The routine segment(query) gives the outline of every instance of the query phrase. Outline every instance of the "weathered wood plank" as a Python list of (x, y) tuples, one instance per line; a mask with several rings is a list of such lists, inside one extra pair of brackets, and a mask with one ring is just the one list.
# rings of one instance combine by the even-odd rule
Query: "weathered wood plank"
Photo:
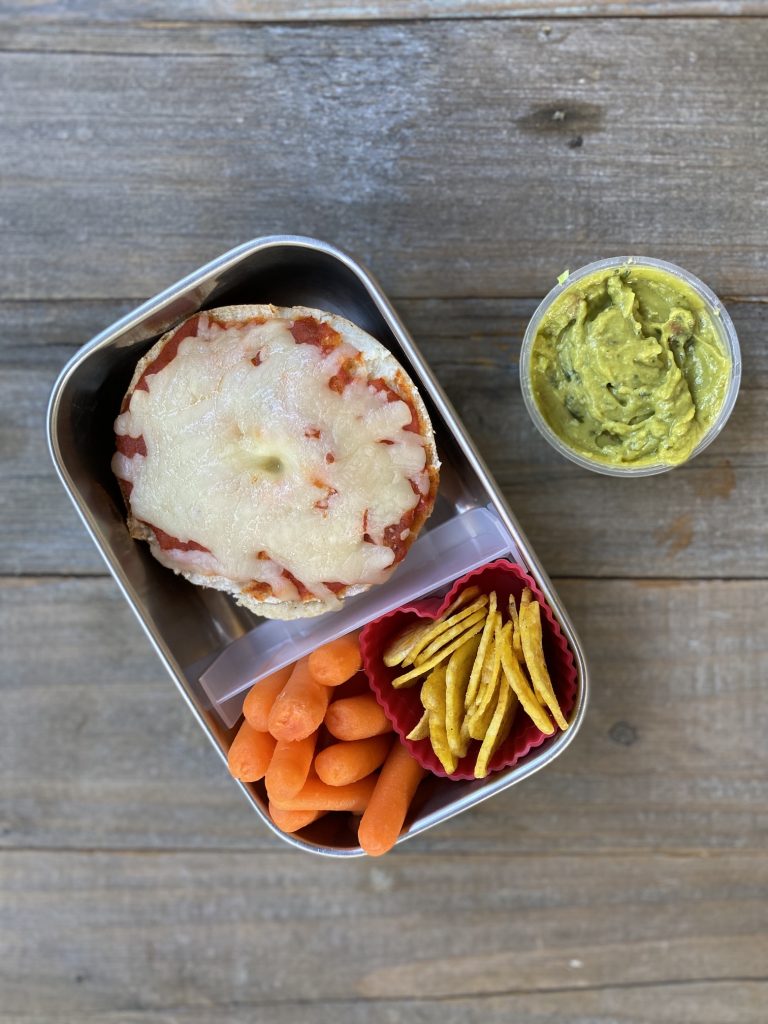
[(171, 4), (150, 0), (138, 0), (127, 7), (97, 4), (90, 0), (5, 0), (0, 9), (3, 16), (33, 23), (40, 20), (66, 24), (86, 19), (119, 24), (128, 21), (146, 19), (190, 21), (236, 21), (242, 23), (297, 21), (394, 20), (470, 18), (539, 18), (712, 16), (731, 17), (766, 14), (761, 0), (570, 0), (540, 0), (536, 3), (526, 0), (379, 0), (370, 3), (352, 2), (348, 0), (272, 0), (268, 3), (264, 0), (176, 0)]
[[(550, 990), (649, 985), (659, 990), (666, 982), (765, 981), (768, 923), (765, 895), (768, 865), (761, 853), (731, 853), (708, 857), (610, 857), (483, 855), (448, 857), (405, 855), (386, 862), (329, 862), (280, 854), (194, 854), (22, 853), (0, 856), (5, 956), (0, 963), (4, 1014), (141, 1013), (183, 1006), (214, 1008), (308, 1002), (296, 1019), (331, 1019), (319, 1012), (324, 1001), (421, 1000), (509, 995), (495, 1002), (513, 1008), (515, 995)], [(747, 1011), (762, 987), (754, 984), (741, 1004)], [(533, 1020), (575, 1020), (558, 1014)], [(623, 1022), (647, 1018), (622, 1014)], [(644, 1012), (635, 995), (634, 1014)]]
[(762, 155), (768, 150), (768, 75), (762, 20), (727, 19), (627, 20), (540, 23), (509, 20), (261, 27), (240, 31), (235, 55), (162, 54), (0, 53), (0, 98), (5, 186), (0, 202), (0, 298), (67, 298), (149, 294), (240, 240), (265, 233), (292, 230), (327, 238), (353, 250), (376, 269), (389, 293), (402, 296), (527, 296), (541, 294), (560, 270), (615, 252), (649, 252), (687, 264), (721, 291), (746, 295), (763, 293), (768, 260)]
[[(764, 751), (768, 720), (763, 686), (768, 653), (768, 584), (752, 582), (683, 583), (562, 580), (557, 587), (581, 634), (592, 674), (592, 701), (581, 735), (557, 762), (528, 781), (412, 842), (405, 851), (443, 853), (465, 852), (578, 853), (763, 849), (768, 835), (768, 792)], [(185, 848), (276, 849), (279, 845), (255, 819), (175, 692), (111, 580), (2, 580), (0, 646), (3, 652), (0, 760), (0, 842), (4, 847)]]
[[(443, 1000), (372, 1000), (289, 1002), (268, 1005), (249, 1003), (237, 1006), (227, 1003), (210, 1007), (174, 1006), (166, 1010), (87, 1011), (69, 1009), (70, 1000), (56, 1011), (56, 1024), (252, 1024), (258, 1012), (258, 1024), (289, 1024), (333, 1021), (339, 1024), (509, 1024), (510, 1020), (517, 1024), (763, 1024), (768, 985), (764, 982), (742, 981), (685, 982), (672, 985), (623, 985), (618, 980), (612, 988), (572, 989)], [(0, 1007), (0, 1021), (15, 1024), (50, 1024), (51, 1016), (29, 1015), (22, 1010), (8, 1017)], [(568, 966), (566, 980), (574, 969)]]
[[(741, 340), (744, 362), (744, 387), (730, 424), (712, 447), (689, 466), (661, 476), (632, 481), (615, 480), (580, 470), (558, 456), (536, 432), (524, 410), (518, 384), (517, 358), (526, 323), (536, 304), (534, 300), (400, 300), (395, 303), (477, 443), (549, 573), (556, 575), (597, 576), (768, 577), (768, 549), (764, 534), (768, 448), (762, 425), (768, 389), (768, 348), (765, 344), (765, 302), (729, 304)], [(0, 573), (100, 573), (104, 567), (52, 471), (45, 444), (42, 414), (56, 374), (79, 345), (133, 306), (132, 302), (0, 303), (4, 334), (0, 357), (0, 508), (5, 540), (0, 552)]]
[[(305, 4), (296, 18), (284, 19), (275, 5), (270, 5), (270, 12), (277, 12), (273, 18), (234, 21), (206, 20), (204, 16), (188, 20), (167, 20), (167, 5), (162, 20), (155, 21), (136, 18), (135, 5), (122, 9), (131, 20), (121, 20), (120, 15), (100, 7), (94, 13), (99, 20), (89, 17), (87, 23), (80, 19), (57, 15), (42, 17), (10, 17), (3, 26), (4, 31), (0, 37), (0, 52), (52, 52), (82, 54), (215, 56), (220, 57), (244, 56), (252, 52), (253, 46), (249, 33), (269, 23), (279, 30), (283, 21), (300, 23), (306, 20), (316, 23), (319, 19), (311, 15), (312, 4)], [(729, 0), (704, 0), (700, 6), (696, 0), (677, 0), (679, 11), (670, 3), (636, 0), (637, 12), (629, 16), (668, 17), (678, 14), (684, 26), (690, 16), (717, 15), (721, 17), (766, 17), (768, 8), (761, 0), (753, 0), (749, 3), (734, 3)], [(569, 18), (567, 11), (557, 15), (547, 10), (546, 0), (535, 13), (539, 36), (546, 39), (558, 28), (544, 18)], [(366, 5), (354, 22), (375, 20), (365, 16), (372, 9)], [(610, 17), (622, 16), (618, 11), (605, 11)], [(600, 11), (594, 10), (583, 16), (599, 16)], [(249, 4), (250, 13), (256, 13), (257, 5)], [(511, 8), (507, 16), (513, 18), (519, 17)], [(469, 5), (462, 0), (457, 0), (467, 11)], [(398, 21), (414, 20), (404, 14)], [(206, 13), (212, 12), (214, 7), (207, 3)], [(721, 12), (714, 10), (719, 3), (725, 9)], [(712, 3), (713, 10), (705, 10), (706, 3)], [(436, 5), (430, 2), (430, 10), (437, 10)], [(479, 13), (476, 17), (495, 17)], [(301, 16), (310, 13), (308, 20)], [(427, 16), (423, 20), (435, 20)]]

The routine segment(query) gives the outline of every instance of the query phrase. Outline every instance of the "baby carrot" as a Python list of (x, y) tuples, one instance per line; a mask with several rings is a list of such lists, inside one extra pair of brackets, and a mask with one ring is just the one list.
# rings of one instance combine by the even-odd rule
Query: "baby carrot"
[(287, 833), (293, 833), (305, 827), (322, 816), (324, 812), (315, 810), (297, 811), (283, 810), (275, 807), (270, 800), (269, 807), (269, 812), (270, 816), (279, 829)]
[(358, 840), (366, 853), (372, 856), (379, 856), (393, 847), (401, 831), (410, 804), (425, 771), (410, 755), (406, 747), (395, 741), (379, 775), (372, 795), (358, 828)]
[(357, 634), (350, 634), (336, 639), (314, 650), (309, 656), (309, 670), (316, 682), (328, 686), (337, 686), (347, 681), (361, 668), (362, 662)]
[(265, 778), (266, 789), (271, 800), (294, 796), (303, 786), (307, 779), (313, 759), (317, 737), (317, 730), (303, 739), (293, 742), (277, 741)]
[[(346, 785), (360, 780), (379, 768), (386, 758), (392, 742), (392, 735), (381, 735), (355, 741), (337, 743), (327, 747), (318, 753), (315, 759), (315, 770), (319, 778), (328, 785), (337, 786)], [(269, 772), (266, 779), (269, 788)]]
[(328, 704), (331, 690), (313, 681), (309, 671), (307, 658), (303, 658), (295, 664), (291, 675), (282, 690), (277, 696), (269, 714), (268, 723), (269, 731), (277, 740), (292, 741), (303, 739), (315, 731), (322, 723)]
[(311, 810), (330, 811), (349, 811), (360, 815), (365, 810), (375, 785), (375, 778), (369, 777), (345, 786), (328, 786), (315, 776), (310, 776), (302, 789), (295, 796), (277, 801), (272, 801), (278, 810), (305, 811)]
[(392, 731), (391, 723), (371, 692), (360, 696), (340, 699), (331, 704), (325, 716), (325, 723), (328, 730), (335, 738), (346, 741), (363, 739)]
[(268, 733), (254, 730), (248, 722), (244, 721), (234, 739), (228, 753), (228, 765), (230, 773), (236, 778), (242, 781), (251, 782), (260, 781), (266, 774), (275, 745), (273, 737)]
[(252, 687), (245, 699), (243, 707), (243, 713), (245, 718), (253, 728), (259, 731), (268, 731), (268, 717), (275, 700), (289, 678), (293, 669), (293, 665), (289, 665), (264, 678)]

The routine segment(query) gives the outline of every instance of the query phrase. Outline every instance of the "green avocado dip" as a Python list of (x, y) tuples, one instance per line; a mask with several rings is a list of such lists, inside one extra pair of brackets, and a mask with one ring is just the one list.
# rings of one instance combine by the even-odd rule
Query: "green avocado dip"
[(629, 264), (595, 272), (564, 289), (542, 316), (531, 350), (531, 387), (536, 404), (548, 425), (566, 446), (587, 459), (613, 466), (639, 467), (662, 464), (676, 465), (685, 461), (715, 420), (723, 404), (731, 373), (731, 363), (709, 305), (682, 279), (664, 270)]

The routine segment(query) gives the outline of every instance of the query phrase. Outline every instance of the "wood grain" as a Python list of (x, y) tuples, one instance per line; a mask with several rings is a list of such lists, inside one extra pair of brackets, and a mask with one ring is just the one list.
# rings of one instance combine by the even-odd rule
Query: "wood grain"
[[(93, 10), (86, 22), (69, 11), (32, 18), (12, 14), (5, 22), (0, 40), (0, 52), (55, 52), (82, 55), (104, 53), (119, 55), (186, 55), (226, 57), (246, 55), (253, 52), (252, 32), (272, 25), (277, 29), (303, 27), (306, 20), (317, 27), (319, 21), (351, 21), (354, 25), (374, 21), (401, 25), (404, 30), (412, 28), (408, 21), (441, 20), (439, 4), (426, 0), (435, 17), (386, 19), (365, 17), (374, 8), (366, 5), (355, 18), (323, 19), (311, 17), (313, 3), (303, 4), (294, 18), (282, 19), (275, 4), (276, 18), (224, 20), (220, 19), (168, 20), (168, 6), (163, 7), (164, 16), (158, 20), (136, 17), (136, 4), (122, 10), (128, 20), (122, 20), (121, 11), (102, 6)], [(760, 0), (741, 2), (730, 0), (672, 0), (638, 0), (632, 4), (624, 4), (624, 14), (634, 18), (644, 6), (646, 17), (676, 17), (676, 23), (685, 28), (691, 18), (717, 14), (716, 7), (724, 8), (720, 17), (760, 18), (768, 16), (768, 7)], [(545, 40), (567, 24), (543, 19), (568, 19), (569, 12), (553, 13), (544, 0), (536, 11), (537, 39)], [(511, 3), (507, 14), (498, 14), (500, 18), (529, 19), (529, 14), (516, 14)], [(602, 0), (598, 0), (587, 16), (600, 18)], [(258, 4), (248, 4), (249, 13), (257, 14)], [(471, 8), (462, 0), (457, 0), (467, 13)], [(621, 14), (605, 10), (613, 20)], [(209, 14), (215, 10), (209, 2), (205, 9)], [(333, 31), (339, 26), (335, 25), (325, 26)]]
[(759, 19), (621, 20), (551, 22), (469, 20), (398, 23), (224, 27), (206, 35), (206, 46), (222, 45), (224, 53), (199, 53), (197, 26), (180, 33), (157, 25), (135, 31), (132, 46), (151, 38), (150, 52), (120, 53), (120, 25), (109, 35), (81, 26), (79, 52), (7, 52), (0, 54), (0, 119), (4, 126), (4, 189), (0, 199), (0, 298), (104, 298), (149, 295), (241, 240), (272, 232), (296, 231), (336, 241), (374, 267), (388, 292), (399, 297), (540, 296), (564, 267), (623, 252), (649, 253), (688, 265), (722, 292), (749, 296), (764, 293), (768, 258), (764, 154), (768, 149), (768, 64), (765, 60), (765, 22)]
[[(88, 0), (0, 0), (0, 522), (0, 907), (0, 1024), (380, 1024), (764, 1024), (768, 999), (768, 790), (765, 766), (768, 562), (765, 538), (768, 245), (766, 4), (759, 0), (374, 0), (186, 0), (96, 4)], [(576, 623), (590, 663), (592, 698), (584, 728), (564, 757), (528, 781), (400, 848), (383, 861), (334, 862), (291, 853), (255, 819), (165, 674), (56, 481), (44, 444), (44, 409), (55, 375), (80, 344), (145, 298), (243, 239), (288, 230), (327, 238), (361, 258), (379, 277), (477, 441)], [(728, 429), (688, 468), (631, 484), (576, 470), (553, 453), (524, 416), (516, 362), (526, 321), (561, 269), (620, 252), (649, 253), (687, 265), (727, 299), (744, 349), (743, 389)]]
[[(767, 577), (768, 553), (764, 532), (768, 446), (762, 426), (768, 386), (768, 349), (765, 345), (765, 303), (729, 303), (743, 349), (744, 387), (731, 420), (721, 437), (691, 465), (657, 477), (631, 481), (613, 480), (579, 469), (557, 455), (538, 434), (524, 411), (518, 385), (518, 353), (525, 327), (536, 300), (398, 300), (396, 305), (474, 438), (549, 574), (563, 576)], [(43, 432), (43, 411), (57, 373), (79, 345), (133, 307), (131, 302), (0, 303), (5, 342), (0, 352), (0, 507), (7, 543), (0, 548), (0, 573), (102, 573), (103, 565), (52, 470)]]
[[(763, 897), (768, 880), (768, 864), (760, 853), (729, 852), (707, 857), (639, 857), (630, 854), (601, 859), (598, 872), (590, 859), (566, 854), (542, 857), (508, 854), (436, 858), (409, 854), (384, 862), (326, 862), (281, 854), (229, 854), (225, 863), (214, 853), (6, 853), (0, 859), (6, 956), (0, 963), (4, 1014), (57, 1015), (61, 1006), (93, 1015), (108, 1010), (139, 1014), (195, 1004), (217, 1019), (216, 1008), (304, 1003), (297, 1019), (328, 1020), (325, 1001), (368, 1001), (477, 999), (478, 1010), (487, 994), (510, 1011), (518, 994), (585, 989), (611, 990), (621, 976), (622, 988), (670, 986), (673, 1002), (676, 983), (751, 982), (749, 999), (739, 1000), (746, 1011), (765, 987), (767, 917)], [(624, 1022), (647, 1019), (636, 995), (633, 1010), (619, 1018)], [(462, 1020), (450, 1002), (443, 1004), (443, 1019)]]
[(765, 6), (758, 0), (581, 0), (574, 2), (559, 0), (503, 0), (378, 0), (372, 3), (350, 2), (346, 0), (247, 0), (176, 0), (171, 4), (150, 0), (137, 0), (125, 7), (96, 4), (91, 0), (5, 0), (0, 9), (4, 16), (23, 20), (23, 25), (38, 19), (58, 23), (97, 19), (111, 23), (147, 19), (190, 21), (235, 21), (245, 23), (296, 21), (394, 20), (472, 18), (524, 18), (528, 17), (575, 18), (600, 16), (623, 17), (717, 16), (728, 17), (765, 14)]
[[(340, 1024), (510, 1024), (551, 1024), (562, 1021), (572, 1024), (764, 1024), (764, 1008), (767, 995), (765, 982), (720, 981), (674, 984), (616, 985), (589, 989), (567, 988), (555, 991), (434, 1000), (419, 998), (402, 1000), (290, 1001), (271, 1005), (247, 1003), (236, 1006), (229, 1003), (208, 1008), (177, 1004), (168, 1010), (141, 1009), (92, 1011), (57, 1009), (55, 1020), (60, 1024), (213, 1024), (253, 1024), (255, 1013), (260, 1024), (288, 1024), (331, 1020)], [(0, 1008), (0, 1020), (20, 1024), (49, 1024), (51, 1016), (20, 1012), (7, 1017)], [(85, 984), (86, 975), (80, 972), (81, 981), (74, 984)]]
[[(556, 586), (581, 635), (592, 677), (592, 696), (586, 721), (574, 744), (552, 766), (508, 792), (412, 841), (404, 850), (437, 855), (484, 852), (603, 854), (761, 849), (768, 837), (768, 808), (764, 740), (768, 727), (763, 687), (768, 641), (764, 626), (768, 605), (768, 586), (765, 582), (561, 581)], [(278, 844), (252, 815), (157, 661), (113, 583), (106, 579), (3, 580), (0, 588), (0, 647), (3, 651), (0, 842), (4, 847), (275, 850)]]

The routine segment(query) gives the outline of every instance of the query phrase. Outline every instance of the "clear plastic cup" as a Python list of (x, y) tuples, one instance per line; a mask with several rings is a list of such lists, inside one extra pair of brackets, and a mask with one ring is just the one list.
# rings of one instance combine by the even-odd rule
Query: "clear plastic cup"
[[(721, 431), (730, 416), (737, 397), (741, 376), (741, 355), (736, 331), (729, 315), (716, 295), (699, 279), (679, 266), (649, 257), (627, 256), (604, 259), (588, 264), (571, 274), (548, 293), (537, 308), (528, 325), (522, 345), (520, 359), (520, 383), (525, 406), (535, 426), (555, 450), (579, 466), (602, 474), (616, 476), (648, 476), (665, 472), (689, 461), (705, 449)], [(721, 342), (730, 359), (731, 371), (723, 403), (717, 417), (685, 461), (678, 463), (661, 462), (636, 467), (610, 465), (590, 458), (570, 448), (552, 429), (543, 417), (532, 391), (530, 368), (533, 343), (543, 316), (557, 299), (577, 282), (598, 272), (628, 265), (658, 269), (678, 278), (700, 297), (712, 316), (712, 321), (718, 329)]]

